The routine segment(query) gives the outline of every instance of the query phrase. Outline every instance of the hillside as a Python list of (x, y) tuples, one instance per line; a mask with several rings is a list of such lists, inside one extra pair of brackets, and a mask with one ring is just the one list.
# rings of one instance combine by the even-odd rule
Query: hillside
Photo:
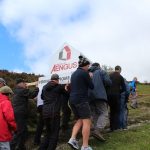
[(38, 76), (39, 77), (43, 75), (36, 75), (33, 73), (24, 73), (26, 72), (20, 73), (10, 72), (7, 70), (0, 70), (0, 77), (5, 79), (8, 85), (12, 88), (14, 87), (16, 79), (21, 78), (22, 78), (27, 82), (33, 82), (38, 80)]

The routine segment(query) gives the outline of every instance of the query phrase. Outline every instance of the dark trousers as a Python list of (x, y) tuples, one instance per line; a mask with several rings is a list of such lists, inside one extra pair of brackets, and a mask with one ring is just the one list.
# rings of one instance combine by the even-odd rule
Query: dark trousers
[(10, 144), (11, 145), (11, 149), (14, 150), (15, 150), (16, 146), (18, 148), (16, 149), (23, 150), (27, 149), (25, 147), (25, 143), (27, 139), (28, 134), (27, 125), (27, 115), (23, 114), (16, 113), (15, 116), (16, 121), (17, 125), (17, 131), (14, 136), (13, 139)]
[(63, 100), (62, 107), (62, 125), (61, 126), (62, 130), (64, 130), (68, 129), (68, 125), (70, 120), (71, 114), (71, 110), (69, 106), (68, 105), (68, 101), (69, 97), (68, 96), (64, 97), (66, 96), (62, 96), (62, 102)]
[(111, 94), (113, 95), (109, 95), (109, 99), (110, 111), (110, 128), (112, 131), (115, 130), (120, 129), (120, 115), (121, 109), (120, 98), (120, 94)]
[(44, 119), (46, 128), (46, 134), (43, 142), (41, 143), (40, 150), (55, 150), (57, 146), (58, 139), (60, 126), (60, 117), (58, 116), (59, 117), (49, 118)]
[(44, 126), (43, 113), (42, 114), (43, 107), (41, 104), (40, 107), (39, 105), (37, 109), (39, 114), (38, 119), (37, 126), (34, 139), (34, 143), (36, 144), (40, 144), (41, 140), (41, 136), (43, 131)]

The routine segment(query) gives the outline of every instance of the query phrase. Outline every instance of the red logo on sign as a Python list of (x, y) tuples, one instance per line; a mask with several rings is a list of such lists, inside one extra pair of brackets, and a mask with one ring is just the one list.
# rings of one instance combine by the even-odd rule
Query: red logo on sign
[(67, 46), (65, 46), (61, 52), (59, 54), (59, 59), (62, 60), (67, 60), (71, 59), (71, 49)]
[(66, 64), (55, 64), (52, 69), (51, 72), (51, 73), (56, 72), (69, 70), (74, 69), (78, 67), (78, 63), (76, 62), (72, 63)]

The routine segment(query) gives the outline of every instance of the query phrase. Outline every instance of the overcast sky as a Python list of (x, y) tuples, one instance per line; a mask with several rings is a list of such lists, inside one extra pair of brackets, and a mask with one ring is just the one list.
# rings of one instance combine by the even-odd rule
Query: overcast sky
[(122, 75), (130, 81), (136, 75), (140, 81), (150, 81), (150, 64), (148, 60), (150, 59), (150, 0), (0, 0), (0, 47), (1, 55), (6, 56), (0, 59), (0, 69), (7, 69), (17, 71), (33, 72), (35, 73), (46, 74), (49, 70), (52, 54), (62, 46), (65, 41), (81, 52), (94, 62), (98, 62), (112, 67), (119, 64), (122, 68)]

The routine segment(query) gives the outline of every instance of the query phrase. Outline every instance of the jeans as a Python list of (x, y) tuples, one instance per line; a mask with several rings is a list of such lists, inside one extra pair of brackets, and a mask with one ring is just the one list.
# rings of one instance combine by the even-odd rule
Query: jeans
[(0, 142), (0, 150), (10, 150), (10, 146), (9, 142)]
[(126, 97), (125, 93), (121, 93), (120, 104), (120, 128), (123, 129), (127, 128), (127, 122), (128, 110), (126, 101)]

